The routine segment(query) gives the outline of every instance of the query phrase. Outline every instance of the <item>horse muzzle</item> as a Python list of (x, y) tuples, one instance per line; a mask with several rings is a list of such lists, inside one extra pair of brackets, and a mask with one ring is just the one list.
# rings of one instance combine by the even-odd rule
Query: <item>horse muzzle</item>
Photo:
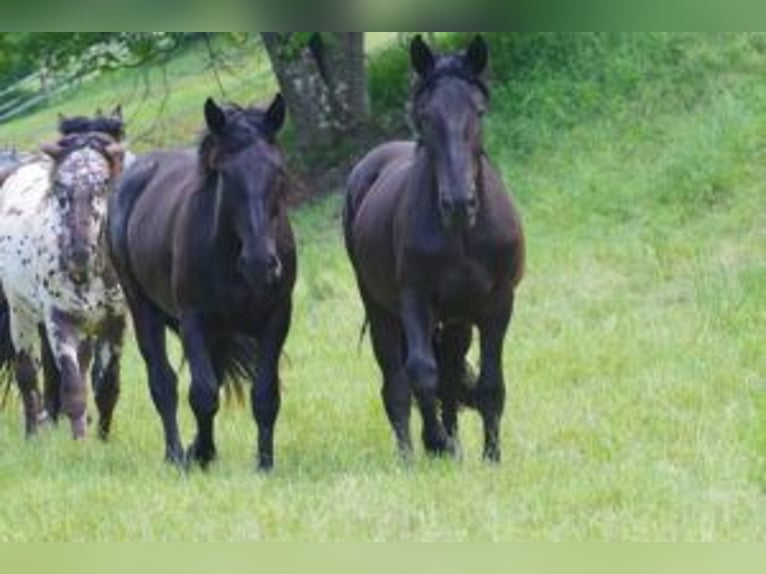
[(264, 286), (272, 288), (279, 284), (283, 275), (283, 267), (280, 258), (275, 254), (270, 254), (265, 261), (253, 260), (240, 256), (237, 263), (237, 267), (239, 271), (244, 277), (248, 284), (254, 287), (260, 287)]
[(69, 257), (67, 267), (67, 274), (71, 281), (76, 285), (84, 285), (88, 280), (90, 268), (91, 257), (89, 251), (85, 250), (73, 250)]
[(448, 230), (464, 230), (472, 228), (476, 222), (478, 211), (478, 203), (475, 197), (457, 200), (452, 200), (445, 197), (440, 197), (439, 206), (443, 223)]

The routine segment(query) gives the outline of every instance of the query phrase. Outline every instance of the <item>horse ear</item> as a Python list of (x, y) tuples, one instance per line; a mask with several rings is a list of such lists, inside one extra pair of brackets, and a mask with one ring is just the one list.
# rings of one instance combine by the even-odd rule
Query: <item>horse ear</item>
[(464, 59), (469, 69), (474, 75), (479, 76), (484, 72), (488, 62), (488, 47), (482, 35), (476, 35), (471, 42), (465, 52)]
[(121, 122), (123, 119), (122, 109), (121, 104), (117, 104), (115, 108), (112, 110), (111, 114), (111, 118), (117, 120)]
[(272, 134), (276, 134), (282, 127), (286, 116), (286, 106), (283, 95), (281, 93), (277, 93), (272, 102), (265, 113), (265, 123), (268, 129)]
[(208, 98), (205, 103), (204, 110), (206, 122), (207, 126), (211, 133), (218, 134), (223, 130), (226, 122), (226, 117), (224, 112), (215, 102), (212, 98)]
[(411, 65), (419, 76), (424, 77), (428, 75), (433, 69), (435, 65), (435, 58), (433, 52), (423, 39), (421, 35), (417, 34), (412, 40), (410, 46)]

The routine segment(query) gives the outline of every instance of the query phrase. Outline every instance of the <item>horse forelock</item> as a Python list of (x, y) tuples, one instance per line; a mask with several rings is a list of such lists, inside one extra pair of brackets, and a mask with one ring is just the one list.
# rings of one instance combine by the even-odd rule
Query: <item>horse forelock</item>
[(443, 55), (438, 57), (433, 70), (425, 77), (416, 76), (413, 83), (412, 96), (413, 102), (417, 103), (421, 97), (430, 94), (444, 79), (458, 79), (465, 82), (479, 90), (486, 100), (490, 100), (490, 91), (483, 75), (477, 75), (469, 70), (461, 56), (452, 54), (454, 55)]
[(203, 174), (212, 171), (222, 156), (233, 155), (248, 147), (261, 143), (273, 147), (275, 143), (274, 135), (267, 127), (265, 121), (265, 111), (254, 107), (244, 108), (235, 104), (228, 104), (223, 108), (226, 115), (226, 124), (222, 134), (214, 134), (207, 130), (203, 131), (198, 144), (198, 151), (199, 165)]
[(102, 188), (111, 183), (113, 174), (109, 158), (99, 150), (87, 146), (72, 150), (55, 163), (51, 175), (52, 180), (51, 191), (55, 196), (63, 192), (70, 193), (75, 189), (80, 188), (94, 191)]
[(91, 118), (83, 116), (76, 116), (78, 117), (62, 118), (59, 122), (59, 133), (63, 136), (69, 136), (74, 134), (95, 133), (102, 133), (110, 136), (117, 141), (124, 139), (125, 134), (123, 121), (117, 118), (103, 117), (99, 117)]

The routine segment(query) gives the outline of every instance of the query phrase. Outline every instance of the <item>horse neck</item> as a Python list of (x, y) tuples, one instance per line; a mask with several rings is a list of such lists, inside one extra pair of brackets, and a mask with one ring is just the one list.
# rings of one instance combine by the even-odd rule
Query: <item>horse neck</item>
[(190, 244), (195, 246), (195, 256), (202, 258), (209, 257), (218, 264), (223, 263), (231, 238), (226, 235), (226, 222), (222, 207), (220, 176), (210, 174), (201, 185), (201, 189), (192, 195), (192, 204), (187, 213), (188, 220), (187, 226), (190, 237)]
[(407, 215), (414, 216), (421, 214), (438, 212), (438, 189), (434, 162), (423, 145), (419, 143), (415, 149), (415, 158), (412, 165), (406, 195)]

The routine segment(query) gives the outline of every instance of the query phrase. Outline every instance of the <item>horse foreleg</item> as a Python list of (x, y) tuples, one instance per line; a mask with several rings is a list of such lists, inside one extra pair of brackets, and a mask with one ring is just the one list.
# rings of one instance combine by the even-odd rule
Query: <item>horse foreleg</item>
[(60, 374), (61, 384), (61, 409), (70, 419), (73, 438), (80, 439), (85, 438), (87, 423), (87, 391), (80, 362), (80, 354), (82, 341), (75, 319), (62, 312), (54, 309), (49, 313), (45, 324), (52, 353)]
[(37, 375), (39, 359), (38, 354), (39, 344), (34, 321), (17, 312), (15, 308), (10, 306), (10, 319), (11, 335), (15, 352), (13, 367), (16, 380), (22, 397), (25, 420), (25, 432), (27, 437), (34, 435), (41, 420), (45, 414), (38, 386)]
[(369, 324), (370, 336), (374, 354), (382, 374), (383, 382), (381, 393), (386, 413), (396, 438), (399, 453), (405, 461), (410, 461), (412, 454), (412, 447), (410, 431), (411, 392), (404, 368), (404, 333), (399, 318), (374, 302), (366, 293), (361, 283), (360, 290)]
[(91, 375), (96, 404), (99, 412), (99, 421), (98, 426), (99, 438), (106, 441), (110, 431), (113, 412), (119, 396), (120, 388), (120, 372), (119, 368), (125, 327), (125, 318), (122, 314), (108, 317), (102, 326), (102, 333), (97, 342), (95, 357)]
[(502, 365), (502, 354), (504, 339), (511, 317), (513, 305), (513, 293), (502, 297), (502, 302), (487, 312), (478, 324), (480, 336), (481, 362), (479, 379), (475, 391), (476, 405), (482, 417), (485, 435), (483, 456), (488, 461), (499, 462), (501, 457), (499, 427), (505, 401), (505, 386)]
[(219, 394), (218, 383), (209, 352), (205, 332), (205, 326), (202, 318), (196, 311), (182, 315), (180, 323), (180, 334), (185, 354), (188, 360), (191, 376), (191, 384), (189, 394), (189, 401), (197, 423), (197, 435), (187, 451), (187, 460), (191, 462), (197, 462), (203, 467), (207, 466), (216, 456), (216, 450), (214, 442), (214, 419), (219, 407)]
[(27, 438), (35, 434), (41, 419), (44, 415), (44, 411), (37, 383), (37, 368), (35, 359), (32, 353), (26, 350), (22, 350), (16, 353), (14, 364), (15, 375), (22, 397), (25, 419), (25, 431)]
[(289, 329), (292, 310), (292, 302), (288, 299), (274, 311), (265, 330), (258, 339), (259, 349), (259, 365), (258, 372), (251, 390), (251, 408), (258, 427), (258, 438), (256, 466), (258, 470), (267, 471), (273, 467), (274, 461), (274, 429), (280, 408), (281, 402), (281, 396), (279, 382), (279, 363), (284, 343)]
[(467, 375), (467, 369), (465, 356), (470, 346), (472, 335), (470, 324), (454, 324), (444, 326), (441, 332), (436, 336), (434, 345), (439, 371), (439, 393), (442, 409), (442, 419), (449, 441), (449, 448), (453, 454), (458, 455), (460, 448), (459, 444), (457, 411), (463, 394)]
[(137, 343), (146, 366), (151, 396), (156, 409), (162, 419), (165, 441), (165, 461), (182, 465), (184, 456), (176, 416), (178, 399), (177, 394), (177, 377), (168, 359), (166, 347), (166, 327), (158, 310), (147, 300), (139, 296), (134, 298), (128, 297), (132, 315)]
[(423, 421), (422, 440), (427, 451), (432, 454), (440, 454), (446, 451), (448, 446), (447, 436), (443, 426), (438, 417), (436, 395), (438, 380), (438, 370), (433, 347), (433, 337), (435, 329), (435, 317), (427, 299), (414, 290), (405, 290), (401, 297), (401, 314), (407, 346), (407, 357), (405, 366)]

